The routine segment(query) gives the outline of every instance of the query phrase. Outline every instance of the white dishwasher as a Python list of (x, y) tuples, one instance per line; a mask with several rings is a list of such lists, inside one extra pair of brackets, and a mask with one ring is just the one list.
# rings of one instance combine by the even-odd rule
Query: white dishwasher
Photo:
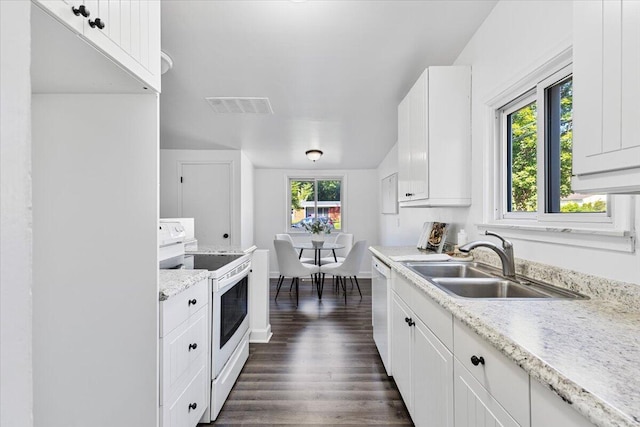
[(373, 337), (387, 373), (391, 377), (391, 354), (390, 337), (389, 333), (390, 329), (390, 322), (391, 282), (390, 284), (391, 270), (387, 265), (374, 256), (372, 259), (372, 315)]

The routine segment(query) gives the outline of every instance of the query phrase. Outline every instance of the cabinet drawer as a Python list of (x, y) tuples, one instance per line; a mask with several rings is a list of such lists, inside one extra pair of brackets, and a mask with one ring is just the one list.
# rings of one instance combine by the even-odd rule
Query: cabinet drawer
[(193, 376), (194, 368), (197, 372), (201, 367), (206, 365), (209, 344), (208, 333), (208, 313), (206, 306), (190, 318), (188, 322), (181, 325), (165, 337), (161, 338), (162, 356), (161, 364), (162, 368), (160, 401), (162, 402), (172, 398), (188, 381)]
[(192, 378), (186, 387), (173, 402), (162, 407), (161, 427), (195, 427), (202, 416), (209, 403), (207, 397), (208, 377), (204, 365)]
[(409, 307), (420, 319), (450, 351), (453, 347), (453, 318), (452, 314), (438, 304), (420, 290), (414, 284), (395, 272), (392, 273), (392, 288), (404, 301)]
[[(521, 426), (530, 426), (529, 405), (529, 377), (527, 373), (503, 355), (496, 349), (457, 320), (454, 323), (454, 355), (468, 371), (510, 414)], [(476, 366), (472, 361), (473, 356), (477, 358), (483, 357), (484, 363), (479, 362)]]
[(179, 325), (184, 322), (204, 306), (208, 305), (208, 278), (201, 281), (177, 295), (172, 296), (160, 304), (160, 337), (166, 336)]
[(462, 364), (459, 360), (454, 359), (454, 387), (455, 427), (501, 426), (502, 427), (519, 427), (521, 426), (501, 405), (492, 395)]

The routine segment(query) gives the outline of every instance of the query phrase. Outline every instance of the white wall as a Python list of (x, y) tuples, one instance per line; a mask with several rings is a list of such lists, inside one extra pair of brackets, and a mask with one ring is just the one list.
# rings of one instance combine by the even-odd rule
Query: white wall
[(0, 1), (0, 103), (0, 322), (0, 425), (7, 427), (29, 427), (33, 425), (32, 368), (32, 290), (31, 165), (30, 104), (31, 93), (30, 78), (30, 1)]
[[(231, 245), (249, 246), (253, 244), (253, 197), (252, 193), (253, 181), (253, 165), (249, 159), (238, 150), (183, 150), (161, 149), (160, 154), (160, 218), (174, 218), (180, 216), (179, 195), (180, 166), (181, 162), (221, 162), (231, 164), (232, 175), (231, 182), (232, 205), (231, 210)], [(195, 227), (197, 236), (198, 225), (196, 222)]]
[(33, 274), (34, 417), (36, 426), (63, 427), (87, 425), (98, 426), (156, 426), (158, 402), (158, 282), (157, 255), (158, 181), (158, 95), (33, 95), (32, 111), (33, 153)]
[[(471, 208), (417, 209), (420, 213), (401, 210), (399, 216), (401, 227), (394, 227), (394, 216), (383, 216), (381, 223), (382, 244), (414, 244), (414, 236), (424, 218), (439, 218), (462, 224), (469, 234), (469, 239), (478, 239), (480, 235), (475, 225), (483, 222), (485, 189), (490, 183), (483, 181), (485, 166), (483, 159), (484, 153), (486, 120), (484, 102), (533, 67), (539, 64), (560, 46), (571, 41), (572, 33), (572, 1), (530, 1), (502, 1), (498, 3), (454, 63), (472, 65), (472, 204)], [(640, 284), (640, 251), (636, 248), (635, 254), (513, 239), (516, 257), (562, 267), (612, 279)], [(397, 170), (397, 156), (393, 149), (378, 169), (381, 177)], [(640, 201), (635, 201), (635, 228), (640, 224)], [(452, 173), (460, 173), (455, 168), (452, 163)]]
[(252, 163), (245, 153), (241, 152), (240, 162), (241, 166), (241, 184), (240, 188), (241, 202), (240, 217), (241, 239), (241, 246), (246, 247), (254, 244), (254, 167)]
[[(328, 171), (320, 170), (314, 171), (300, 170), (266, 169), (255, 169), (255, 237), (257, 248), (272, 250), (270, 258), (270, 273), (272, 277), (277, 277), (278, 268), (273, 246), (273, 240), (276, 233), (285, 233), (288, 217), (286, 210), (287, 204), (287, 199), (290, 195), (287, 176), (344, 176), (344, 196), (346, 208), (343, 212), (344, 232), (354, 234), (354, 241), (367, 240), (368, 245), (377, 245), (379, 241), (377, 223), (380, 210), (378, 201), (380, 181), (376, 170), (332, 170)], [(361, 267), (362, 277), (370, 277), (370, 256), (367, 250)], [(310, 241), (309, 234), (302, 232), (296, 234), (292, 233), (293, 240)]]

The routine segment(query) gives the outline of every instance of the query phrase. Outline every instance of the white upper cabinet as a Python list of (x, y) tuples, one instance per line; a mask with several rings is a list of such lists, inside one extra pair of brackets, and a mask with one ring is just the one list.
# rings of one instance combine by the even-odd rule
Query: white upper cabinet
[(79, 35), (150, 88), (160, 93), (160, 81), (160, 2), (151, 0), (86, 0), (82, 1), (66, 0), (33, 0), (42, 8)]
[(640, 193), (640, 81), (640, 1), (634, 0), (574, 1), (574, 123), (573, 190), (583, 192)]
[(469, 66), (445, 66), (441, 67), (430, 67), (425, 70), (398, 107), (398, 151), (399, 155), (398, 184), (398, 199), (401, 207), (420, 206), (467, 206), (471, 204), (470, 187), (470, 106), (471, 71)]

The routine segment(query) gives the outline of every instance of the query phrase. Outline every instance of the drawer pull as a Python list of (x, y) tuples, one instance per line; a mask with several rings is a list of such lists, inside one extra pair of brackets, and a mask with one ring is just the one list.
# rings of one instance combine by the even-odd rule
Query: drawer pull
[(405, 321), (409, 326), (411, 326), (415, 325), (415, 323), (412, 319), (412, 318), (407, 317), (406, 316)]
[(197, 299), (193, 298), (195, 299), (192, 299), (188, 300), (188, 306), (195, 305), (197, 304)]
[(89, 10), (87, 10), (85, 5), (81, 5), (77, 8), (73, 7), (71, 8), (73, 13), (77, 16), (81, 15), (86, 18), (87, 18), (91, 15), (90, 14)]
[(197, 408), (197, 403), (193, 402), (195, 403), (190, 403), (189, 406), (189, 411), (194, 410)]
[(90, 20), (88, 21), (91, 28), (95, 28), (96, 27), (101, 30), (105, 28), (105, 24), (104, 23), (100, 18), (96, 18), (94, 21)]
[(471, 357), (471, 362), (474, 366), (478, 366), (480, 364), (484, 365), (485, 364), (485, 360), (484, 359), (482, 356), (478, 357), (474, 355), (472, 356)]
[(193, 344), (189, 344), (189, 351), (197, 349), (197, 343), (191, 343)]

